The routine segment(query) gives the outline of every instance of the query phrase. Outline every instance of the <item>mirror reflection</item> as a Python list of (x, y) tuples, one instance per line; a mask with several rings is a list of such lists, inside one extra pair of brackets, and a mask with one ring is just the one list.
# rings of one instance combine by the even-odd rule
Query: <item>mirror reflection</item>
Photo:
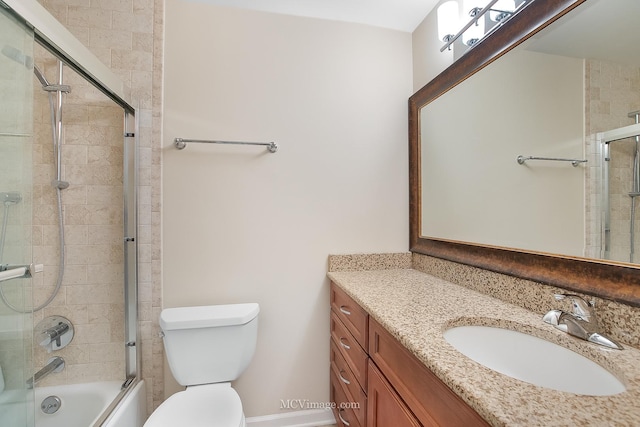
[(637, 29), (640, 4), (637, 0), (593, 0), (585, 3), (540, 33), (421, 109), (420, 114), (421, 175), (421, 236), (565, 255), (640, 263), (640, 136), (639, 114), (640, 103), (640, 33)]

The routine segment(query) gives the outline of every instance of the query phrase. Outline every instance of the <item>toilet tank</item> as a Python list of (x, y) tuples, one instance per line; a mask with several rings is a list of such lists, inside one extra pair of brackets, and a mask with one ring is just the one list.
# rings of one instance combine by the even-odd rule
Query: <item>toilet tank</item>
[(186, 386), (232, 381), (238, 378), (251, 361), (256, 348), (259, 305), (256, 303), (171, 308), (162, 310), (160, 317), (160, 326), (164, 335), (164, 345), (167, 359), (173, 375), (179, 384)]

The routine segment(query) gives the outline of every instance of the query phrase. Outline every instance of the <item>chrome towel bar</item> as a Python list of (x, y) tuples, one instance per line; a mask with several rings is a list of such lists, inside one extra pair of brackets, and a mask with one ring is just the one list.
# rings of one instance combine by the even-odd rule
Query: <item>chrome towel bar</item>
[(525, 157), (526, 156), (519, 155), (516, 159), (518, 164), (523, 164), (529, 160), (535, 160), (556, 161), (571, 162), (573, 167), (577, 167), (581, 163), (585, 163), (588, 161), (585, 159), (579, 159), (559, 158), (537, 157), (533, 156), (529, 156)]
[(174, 145), (180, 150), (185, 148), (188, 143), (202, 143), (223, 144), (246, 145), (251, 145), (266, 146), (269, 152), (273, 153), (277, 152), (278, 148), (277, 144), (273, 142), (253, 142), (231, 141), (209, 140), (186, 139), (180, 138), (174, 138)]

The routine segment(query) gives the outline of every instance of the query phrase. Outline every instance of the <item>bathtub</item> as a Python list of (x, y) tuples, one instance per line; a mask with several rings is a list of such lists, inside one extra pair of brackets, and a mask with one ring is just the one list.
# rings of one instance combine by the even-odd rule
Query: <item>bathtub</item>
[[(142, 427), (146, 417), (146, 406), (145, 385), (142, 380), (121, 395), (121, 381), (109, 381), (81, 384), (45, 387), (36, 387), (35, 398), (35, 427), (91, 427), (95, 426), (110, 427)], [(62, 402), (59, 410), (52, 414), (46, 414), (40, 408), (42, 401), (49, 396), (58, 396)], [(120, 401), (113, 405), (114, 400), (120, 396)], [(109, 415), (104, 413), (110, 411)]]

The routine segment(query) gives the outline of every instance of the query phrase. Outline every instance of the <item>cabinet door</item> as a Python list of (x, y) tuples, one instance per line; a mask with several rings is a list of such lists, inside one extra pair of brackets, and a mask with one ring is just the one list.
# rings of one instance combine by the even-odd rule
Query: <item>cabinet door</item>
[(443, 382), (378, 323), (374, 320), (370, 319), (369, 329), (370, 333), (370, 340), (369, 355), (376, 366), (419, 420), (425, 425), (479, 427), (488, 427), (487, 423)]
[(421, 425), (388, 383), (382, 376), (373, 363), (369, 362), (368, 369), (368, 384), (367, 423), (367, 427), (405, 427), (421, 426)]

